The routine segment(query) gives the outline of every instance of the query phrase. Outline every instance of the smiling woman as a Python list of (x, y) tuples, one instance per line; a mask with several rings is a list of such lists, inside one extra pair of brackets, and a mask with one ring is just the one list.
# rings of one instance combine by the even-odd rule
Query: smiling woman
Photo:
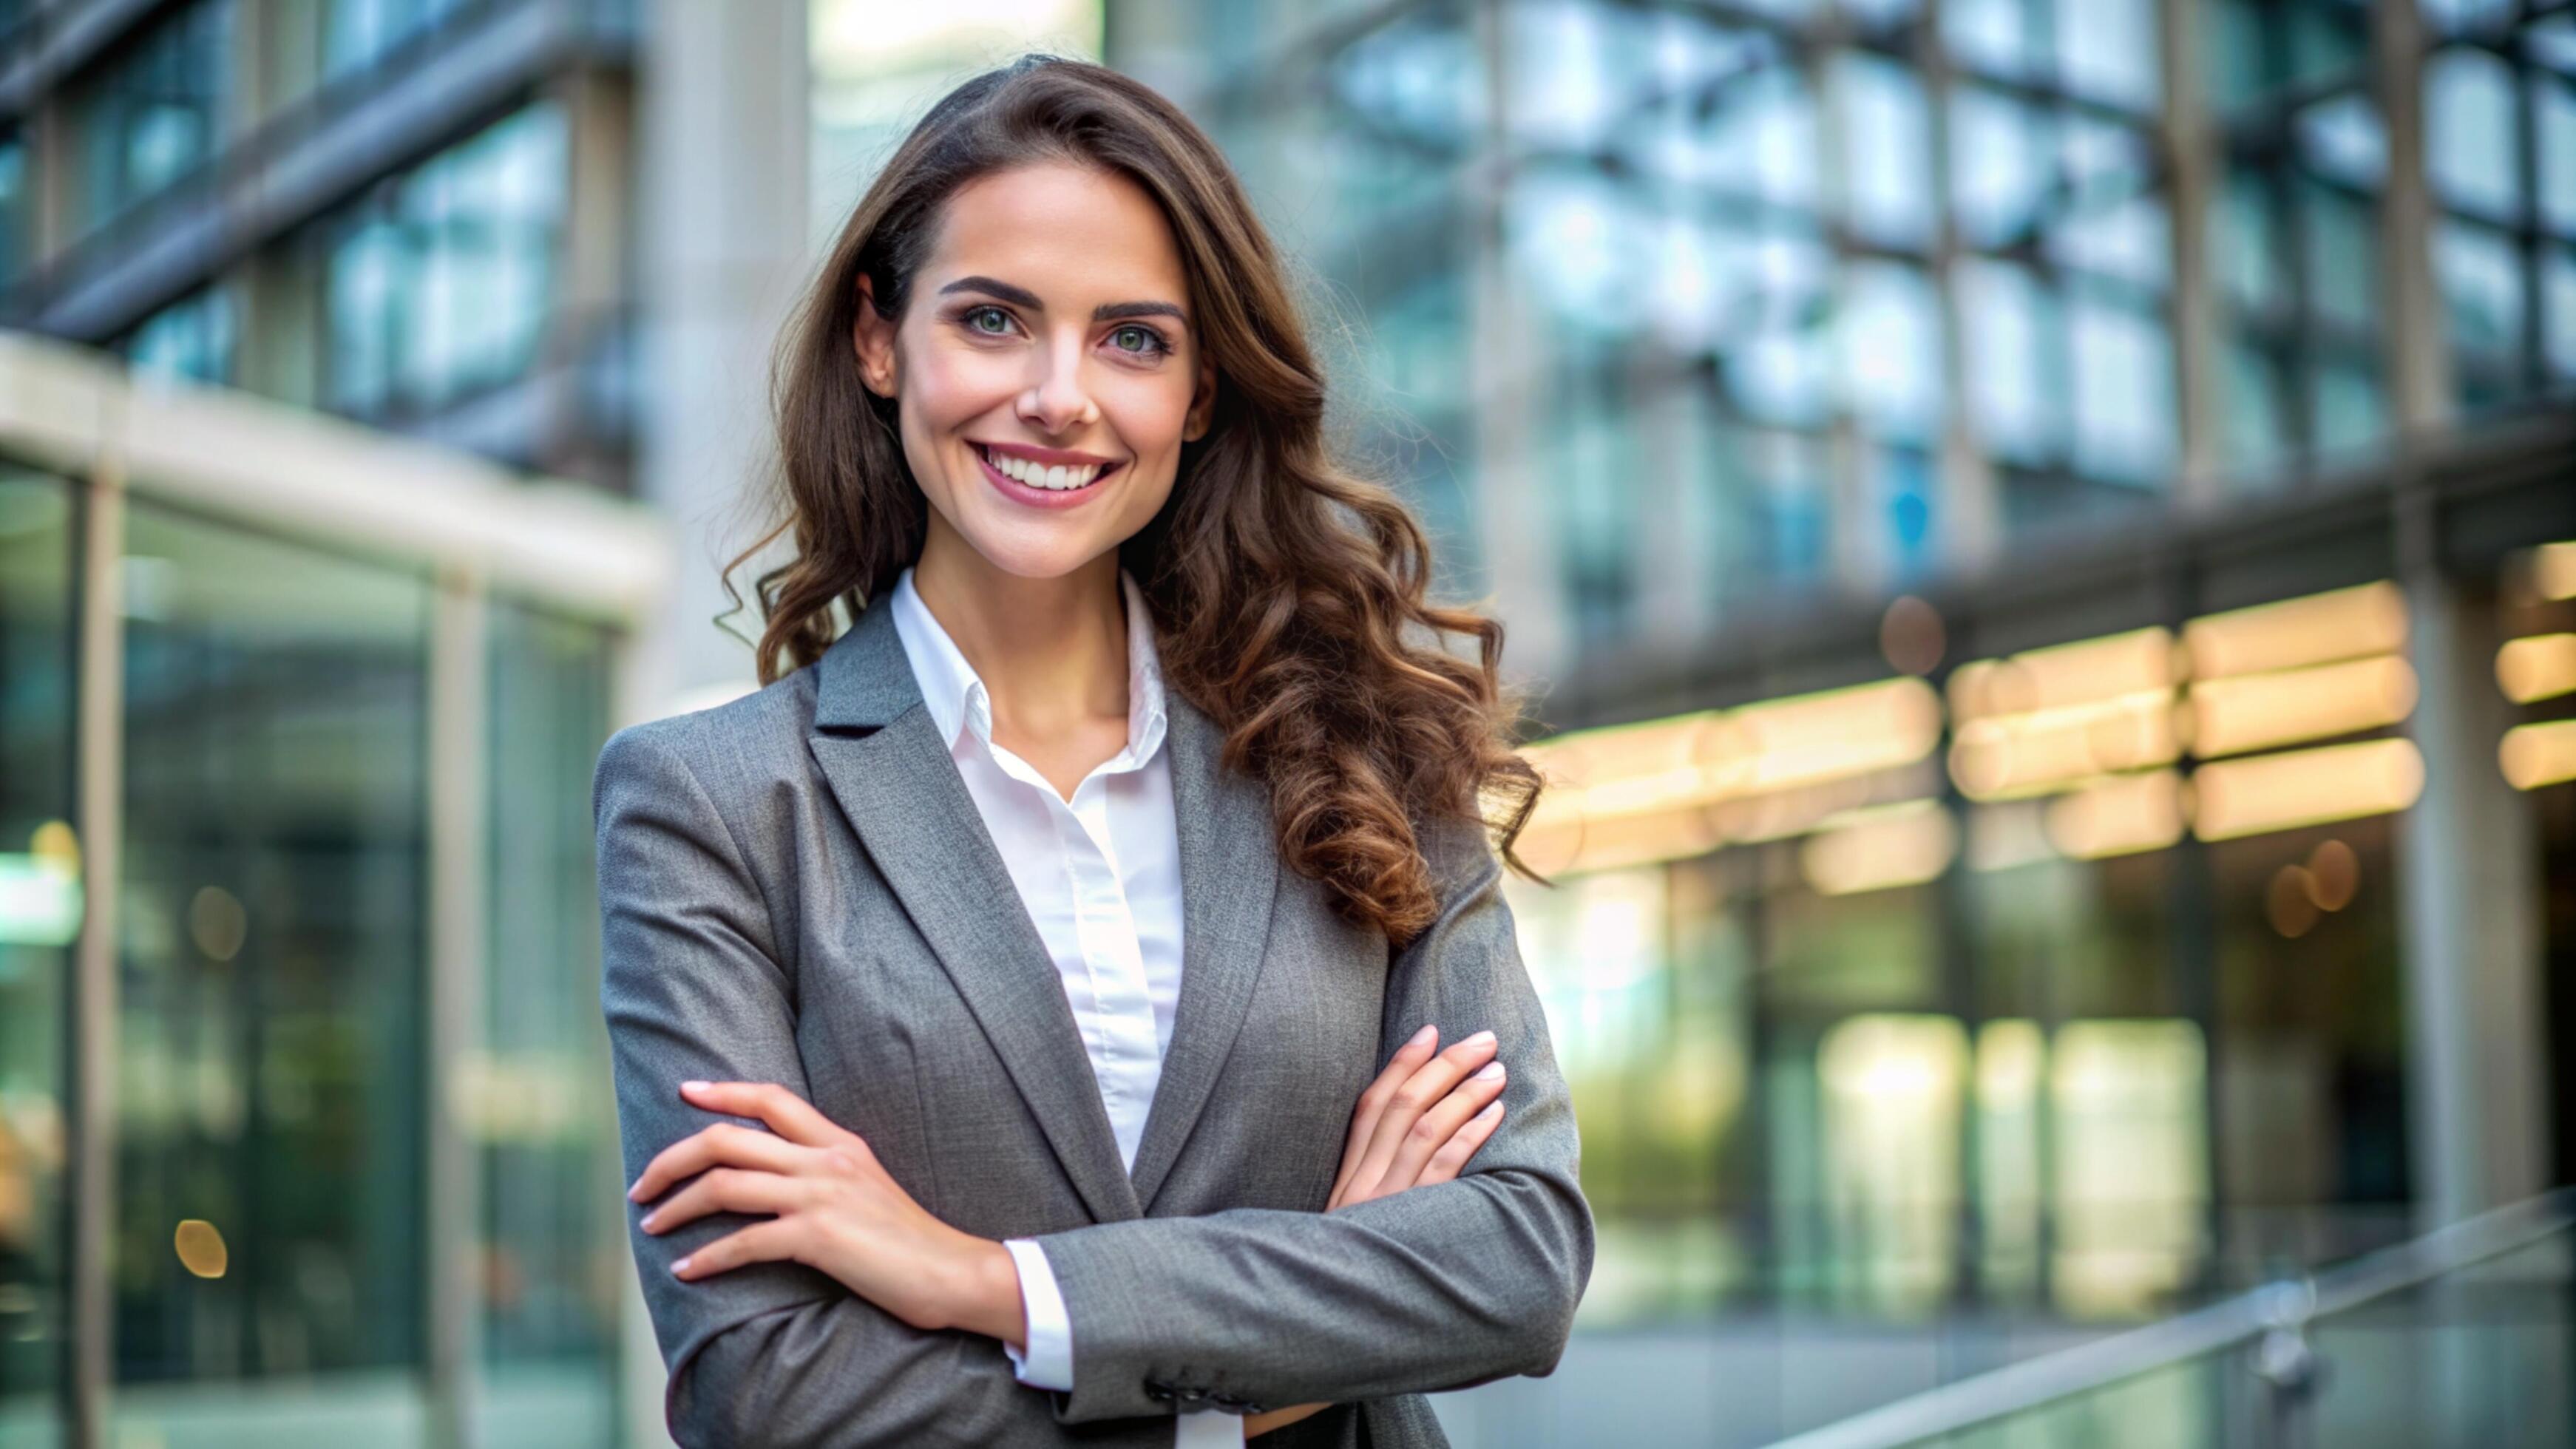
[(671, 1428), (687, 1444), (1445, 1444), (1423, 1394), (1554, 1368), (1594, 1256), (1571, 1107), (1498, 883), (1539, 782), (1510, 745), (1495, 621), (1430, 603), (1424, 532), (1392, 494), (1337, 467), (1321, 438), (1326, 394), (1267, 238), (1214, 146), (1160, 95), (1105, 68), (1036, 55), (973, 79), (933, 107), (859, 203), (781, 346), (776, 384), (784, 519), (750, 554), (791, 533), (797, 557), (759, 580), (761, 691), (719, 708), (622, 730), (602, 751), (595, 788), (607, 1012), (639, 1265), (668, 1364)]

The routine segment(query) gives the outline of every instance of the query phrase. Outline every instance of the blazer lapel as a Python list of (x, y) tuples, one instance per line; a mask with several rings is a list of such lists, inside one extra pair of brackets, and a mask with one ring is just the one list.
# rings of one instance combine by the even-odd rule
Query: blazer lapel
[[(884, 600), (869, 606), (818, 663), (818, 699), (810, 749), (869, 854), (969, 1006), (1096, 1221), (1110, 1222), (1142, 1216), (1141, 1197), (1123, 1165), (1095, 1076), (1055, 965), (928, 711)], [(1200, 1015), (1239, 1021), (1242, 1007), (1220, 980)], [(1176, 1016), (1174, 1056), (1191, 1030), (1192, 994), (1186, 983)], [(1188, 907), (1184, 963), (1199, 953), (1203, 930), (1195, 907)], [(1192, 835), (1182, 829), (1185, 892)], [(1232, 930), (1233, 916), (1227, 912), (1211, 927)], [(1154, 1143), (1150, 1120), (1139, 1166)], [(1170, 1093), (1170, 1062), (1160, 1094)], [(1153, 1117), (1165, 1111), (1158, 1094)]]
[(1242, 1026), (1264, 957), (1279, 867), (1267, 794), (1258, 781), (1222, 766), (1223, 727), (1176, 694), (1166, 693), (1166, 741), (1174, 796), (1183, 898), (1183, 963), (1173, 1031), (1132, 1171), (1135, 1196), (1147, 1210), (1206, 1104), (1215, 1080)]

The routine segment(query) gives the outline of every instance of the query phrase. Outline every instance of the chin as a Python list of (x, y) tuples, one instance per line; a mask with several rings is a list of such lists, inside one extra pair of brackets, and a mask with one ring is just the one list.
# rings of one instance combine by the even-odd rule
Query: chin
[(966, 534), (967, 541), (989, 564), (1002, 573), (1029, 579), (1058, 578), (1077, 572), (1105, 552), (1115, 552), (1116, 543), (1091, 537), (1088, 529), (1079, 537), (1019, 537), (999, 538)]

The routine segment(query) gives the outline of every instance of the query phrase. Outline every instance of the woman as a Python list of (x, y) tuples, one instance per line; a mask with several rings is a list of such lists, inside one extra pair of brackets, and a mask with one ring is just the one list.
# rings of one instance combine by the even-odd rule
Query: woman
[[(670, 1374), (673, 1433), (693, 1444), (1444, 1444), (1422, 1393), (1555, 1367), (1594, 1256), (1570, 1103), (1502, 901), (1483, 802), (1502, 801), (1504, 861), (1538, 784), (1506, 744), (1493, 621), (1427, 604), (1424, 536), (1388, 493), (1333, 471), (1321, 437), (1325, 395), (1265, 236), (1216, 148), (1165, 99), (1108, 69), (1036, 55), (968, 82), (931, 109), (853, 212), (782, 350), (778, 394), (786, 509), (799, 557), (761, 580), (763, 690), (720, 708), (621, 730), (603, 749), (595, 785), (609, 1022), (639, 1266)], [(1473, 666), (1435, 646), (1445, 631), (1479, 641)]]

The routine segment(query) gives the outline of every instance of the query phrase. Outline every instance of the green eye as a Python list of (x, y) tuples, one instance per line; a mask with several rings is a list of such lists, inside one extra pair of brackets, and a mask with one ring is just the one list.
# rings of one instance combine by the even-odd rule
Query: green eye
[(1157, 332), (1150, 328), (1132, 325), (1118, 329), (1113, 335), (1113, 339), (1132, 335), (1142, 339), (1142, 345), (1120, 348), (1142, 355), (1157, 355), (1170, 351), (1169, 346)]
[(976, 326), (977, 319), (988, 316), (1000, 319), (1007, 324), (1007, 315), (998, 308), (989, 306), (975, 308), (967, 314), (968, 326), (973, 330), (988, 330)]

